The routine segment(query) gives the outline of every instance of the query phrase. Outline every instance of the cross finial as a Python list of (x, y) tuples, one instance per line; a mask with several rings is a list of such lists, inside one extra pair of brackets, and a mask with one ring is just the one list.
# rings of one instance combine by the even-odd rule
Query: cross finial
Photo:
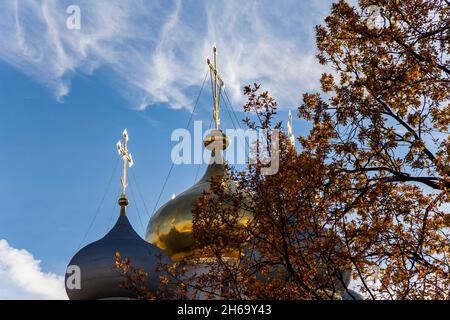
[(128, 134), (126, 128), (123, 132), (123, 146), (120, 140), (118, 141), (117, 146), (118, 152), (121, 157), (122, 155), (123, 161), (123, 174), (121, 178), (122, 192), (122, 198), (125, 198), (126, 194), (126, 186), (127, 188), (126, 178), (127, 162), (130, 168), (133, 164), (133, 160), (131, 155), (128, 151), (127, 147), (128, 139)]
[(211, 75), (215, 76), (214, 77), (213, 79), (214, 81), (213, 85), (214, 85), (213, 89), (214, 107), (213, 115), (215, 123), (216, 129), (219, 129), (220, 122), (219, 113), (219, 94), (221, 93), (218, 91), (223, 89), (224, 83), (220, 76), (219, 77), (217, 66), (217, 49), (215, 45), (213, 46), (214, 58), (214, 65), (212, 65), (210, 60), (211, 59), (207, 58), (207, 63), (210, 69)]

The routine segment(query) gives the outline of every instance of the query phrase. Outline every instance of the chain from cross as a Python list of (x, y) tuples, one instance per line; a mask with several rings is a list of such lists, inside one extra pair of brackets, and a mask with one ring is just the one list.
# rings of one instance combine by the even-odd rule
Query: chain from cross
[(127, 162), (130, 168), (134, 163), (131, 155), (128, 151), (127, 147), (128, 141), (128, 134), (126, 128), (123, 132), (123, 146), (120, 140), (117, 143), (117, 147), (119, 155), (122, 156), (123, 160), (123, 174), (121, 178), (122, 192), (122, 197), (125, 197), (126, 193), (126, 186), (127, 188), (126, 178)]

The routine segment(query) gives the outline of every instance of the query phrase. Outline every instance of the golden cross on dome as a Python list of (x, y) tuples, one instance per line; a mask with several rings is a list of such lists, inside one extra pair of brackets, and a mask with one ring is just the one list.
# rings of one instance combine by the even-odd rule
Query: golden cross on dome
[[(210, 60), (211, 59), (207, 58), (207, 63), (210, 69), (210, 71), (214, 76), (213, 90), (214, 106), (213, 116), (214, 118), (216, 129), (219, 129), (220, 122), (219, 115), (219, 94), (221, 93), (218, 91), (223, 89), (224, 83), (218, 73), (217, 62), (217, 49), (215, 45), (213, 46), (214, 56), (214, 65), (212, 65)], [(220, 88), (219, 85), (219, 81), (220, 83)]]
[(131, 155), (128, 151), (127, 147), (128, 139), (128, 134), (126, 128), (123, 132), (123, 146), (120, 140), (118, 142), (116, 146), (117, 146), (118, 151), (119, 155), (121, 155), (123, 159), (123, 174), (121, 179), (122, 189), (122, 197), (125, 197), (126, 193), (126, 186), (127, 188), (126, 178), (127, 162), (130, 168), (134, 163)]

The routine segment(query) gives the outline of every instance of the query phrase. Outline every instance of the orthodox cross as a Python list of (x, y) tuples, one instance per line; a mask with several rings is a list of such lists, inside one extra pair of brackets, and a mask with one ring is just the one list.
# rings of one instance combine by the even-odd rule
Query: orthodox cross
[(118, 152), (121, 157), (122, 155), (123, 161), (123, 174), (121, 179), (122, 189), (122, 197), (125, 197), (125, 193), (127, 185), (126, 180), (126, 178), (127, 162), (130, 168), (133, 164), (133, 160), (131, 155), (128, 151), (127, 147), (128, 139), (128, 134), (126, 128), (123, 132), (123, 146), (120, 140), (118, 141), (117, 146)]
[[(217, 66), (217, 49), (214, 45), (213, 47), (214, 55), (214, 65), (212, 65), (210, 60), (211, 59), (207, 58), (207, 63), (210, 69), (211, 74), (215, 75), (214, 76), (213, 88), (214, 108), (213, 115), (215, 123), (216, 129), (219, 129), (220, 122), (219, 115), (219, 94), (221, 93), (218, 91), (223, 89), (223, 87), (224, 83), (220, 76), (219, 77)], [(220, 84), (220, 89), (219, 87)]]

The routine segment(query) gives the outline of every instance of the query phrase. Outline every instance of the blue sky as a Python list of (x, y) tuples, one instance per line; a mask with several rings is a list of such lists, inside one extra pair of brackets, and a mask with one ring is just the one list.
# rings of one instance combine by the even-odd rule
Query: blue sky
[[(302, 92), (317, 90), (320, 73), (326, 70), (315, 61), (314, 28), (329, 11), (330, 1), (248, 1), (185, 1), (10, 1), (0, 2), (0, 145), (3, 152), (1, 159), (0, 199), (3, 207), (0, 217), (0, 282), (0, 298), (63, 298), (61, 278), (68, 262), (79, 246), (105, 193), (106, 198), (83, 245), (100, 237), (106, 232), (118, 213), (116, 198), (119, 187), (119, 167), (114, 171), (117, 158), (115, 144), (121, 137), (122, 129), (127, 128), (130, 135), (129, 147), (135, 161), (133, 172), (145, 202), (145, 207), (132, 181), (140, 216), (132, 198), (129, 214), (132, 224), (141, 235), (148, 221), (147, 209), (151, 213), (171, 164), (170, 153), (175, 143), (170, 140), (172, 130), (186, 127), (193, 101), (198, 93), (206, 70), (205, 60), (214, 42), (219, 50), (219, 66), (235, 109), (240, 110), (243, 103), (242, 85), (259, 81), (280, 102), (280, 120), (287, 120), (287, 111), (299, 105)], [(159, 205), (193, 184), (198, 168), (194, 165), (175, 166)], [(193, 119), (208, 122), (212, 113), (210, 89), (206, 86)], [(81, 8), (81, 30), (69, 30), (66, 26), (66, 8), (73, 3)], [(294, 133), (299, 134), (305, 132), (305, 124), (294, 119)], [(233, 127), (226, 112), (221, 110), (222, 127)], [(104, 192), (112, 175), (111, 187)]]

